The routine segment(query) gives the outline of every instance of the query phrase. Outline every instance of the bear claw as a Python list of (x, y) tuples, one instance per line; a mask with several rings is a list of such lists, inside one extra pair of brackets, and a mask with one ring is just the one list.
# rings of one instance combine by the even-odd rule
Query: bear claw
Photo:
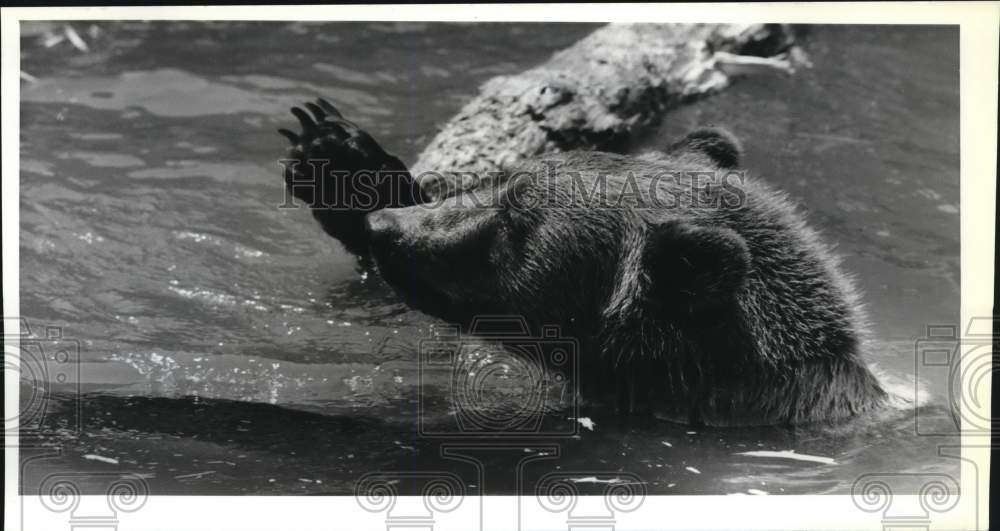
[(309, 115), (307, 112), (298, 107), (292, 107), (291, 112), (298, 120), (304, 131), (308, 132), (316, 129), (317, 125)]
[(343, 119), (342, 115), (333, 105), (323, 98), (317, 98), (316, 102), (319, 106), (329, 114), (339, 119)]
[(321, 122), (325, 120), (326, 115), (325, 111), (319, 106), (316, 103), (308, 102), (304, 104), (308, 110), (312, 113), (315, 118), (317, 122)]
[(293, 146), (299, 143), (299, 136), (293, 132), (287, 129), (283, 128), (279, 128), (278, 133), (287, 138)]

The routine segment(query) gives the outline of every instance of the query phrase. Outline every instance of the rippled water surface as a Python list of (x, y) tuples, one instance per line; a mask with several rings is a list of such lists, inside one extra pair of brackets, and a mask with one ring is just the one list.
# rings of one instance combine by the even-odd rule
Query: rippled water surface
[[(125, 471), (145, 477), (153, 493), (350, 493), (359, 475), (372, 470), (449, 470), (460, 475), (471, 493), (482, 491), (472, 465), (440, 457), (440, 440), (418, 436), (418, 414), (430, 427), (454, 426), (448, 366), (417, 367), (418, 346), (442, 323), (406, 308), (375, 275), (369, 276), (301, 210), (279, 210), (284, 195), (277, 161), (284, 147), (274, 128), (291, 124), (287, 107), (323, 94), (407, 162), (491, 76), (522, 71), (592, 31), (585, 25), (296, 24), (103, 23), (94, 35), (75, 25), (90, 43), (86, 53), (63, 43), (44, 47), (44, 27), (26, 25), (22, 46), (20, 217), (20, 306), (35, 338), (44, 343), (47, 326), (61, 327), (64, 342), (79, 341), (80, 367), (46, 373), (58, 399), (45, 412), (41, 440), (62, 447), (61, 455), (40, 455), (22, 467), (27, 492), (52, 470)], [(877, 344), (868, 358), (895, 380), (922, 379), (930, 404), (918, 412), (928, 431), (954, 430), (944, 408), (949, 390), (945, 375), (916, 365), (914, 347), (928, 324), (959, 324), (959, 243), (958, 32), (943, 28), (817, 27), (802, 41), (816, 67), (793, 75), (743, 79), (723, 93), (677, 109), (634, 149), (654, 148), (700, 124), (725, 124), (746, 142), (746, 167), (793, 195), (838, 249), (866, 294)], [(629, 423), (585, 403), (578, 414), (594, 422), (592, 431), (561, 413), (548, 416), (544, 429), (577, 436), (508, 442), (507, 450), (484, 455), (490, 493), (514, 493), (514, 465), (527, 455), (538, 458), (524, 466), (528, 479), (556, 470), (586, 478), (602, 471), (637, 476), (652, 493), (843, 493), (863, 472), (956, 472), (956, 461), (938, 456), (937, 446), (955, 439), (916, 435), (913, 411), (875, 422), (828, 428), (693, 429), (664, 422)], [(834, 459), (833, 464), (737, 455), (752, 450), (790, 450)], [(496, 380), (515, 396), (524, 390), (514, 377)]]

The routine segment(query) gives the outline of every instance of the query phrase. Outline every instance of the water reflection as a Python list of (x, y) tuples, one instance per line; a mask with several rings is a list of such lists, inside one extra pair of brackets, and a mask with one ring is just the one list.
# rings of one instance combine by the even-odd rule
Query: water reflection
[[(26, 468), (26, 486), (52, 467), (67, 470), (117, 467), (142, 472), (155, 493), (351, 493), (356, 478), (366, 471), (446, 467), (468, 480), (472, 470), (441, 459), (436, 440), (418, 437), (418, 406), (433, 427), (450, 423), (449, 373), (430, 373), (422, 386), (416, 361), (419, 342), (433, 335), (439, 323), (402, 305), (393, 292), (322, 233), (305, 210), (276, 208), (284, 199), (277, 162), (283, 144), (273, 131), (287, 122), (287, 107), (322, 93), (408, 161), (490, 76), (521, 71), (589, 32), (586, 25), (471, 24), (153, 23), (104, 24), (86, 54), (38, 46), (33, 35), (22, 40), (22, 69), (34, 79), (21, 84), (21, 313), (33, 322), (59, 326), (80, 342), (84, 429), (77, 435), (70, 416), (57, 399), (47, 422), (47, 442), (64, 444), (64, 455)], [(814, 29), (806, 44), (817, 68), (789, 77), (747, 79), (718, 95), (679, 109), (635, 149), (654, 148), (698, 124), (725, 123), (747, 142), (747, 166), (801, 201), (813, 223), (836, 243), (867, 293), (876, 341), (870, 359), (905, 382), (914, 375), (913, 345), (928, 323), (956, 323), (958, 316), (958, 32), (949, 29), (828, 27)], [(513, 453), (525, 454), (556, 444), (561, 453), (533, 463), (529, 478), (557, 470), (616, 470), (640, 475), (651, 493), (846, 493), (855, 477), (870, 470), (955, 472), (957, 464), (937, 455), (937, 445), (949, 438), (916, 437), (911, 412), (869, 423), (833, 427), (696, 430), (660, 421), (628, 421), (586, 402), (579, 413), (592, 422), (593, 431), (558, 410), (545, 417), (554, 429), (574, 428), (575, 436), (527, 441)], [(932, 397), (921, 417), (949, 432), (946, 382), (933, 379), (923, 383)], [(757, 449), (830, 457), (836, 464), (741, 455)], [(484, 457), (490, 470), (509, 470), (520, 457), (505, 454)], [(500, 478), (493, 488), (511, 493), (514, 480)]]

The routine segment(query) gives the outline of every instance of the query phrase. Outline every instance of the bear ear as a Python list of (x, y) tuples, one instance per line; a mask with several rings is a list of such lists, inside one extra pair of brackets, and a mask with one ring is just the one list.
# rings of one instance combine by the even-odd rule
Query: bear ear
[(738, 168), (743, 155), (743, 149), (739, 140), (729, 131), (720, 127), (707, 127), (692, 131), (683, 138), (667, 146), (665, 150), (667, 154), (679, 155), (685, 153), (695, 153), (705, 156), (720, 168)]
[(694, 316), (725, 309), (744, 286), (750, 267), (750, 254), (745, 240), (733, 230), (720, 227), (701, 227), (679, 221), (668, 221), (652, 226), (644, 250), (642, 265), (650, 282), (650, 298), (655, 305), (673, 316)]

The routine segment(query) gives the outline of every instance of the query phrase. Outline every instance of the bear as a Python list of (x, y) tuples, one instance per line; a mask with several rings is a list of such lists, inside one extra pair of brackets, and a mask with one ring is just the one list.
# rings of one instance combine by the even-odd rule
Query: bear
[(451, 178), (444, 174), (411, 175), (404, 164), (324, 99), (291, 109), (302, 131), (279, 130), (291, 143), (284, 174), (288, 192), (308, 205), (321, 227), (350, 251), (371, 261), (379, 274), (411, 307), (464, 328), (479, 315), (518, 315), (534, 330), (553, 325), (579, 342), (580, 392), (586, 399), (610, 398), (625, 415), (655, 415), (695, 426), (786, 425), (840, 421), (874, 411), (886, 402), (886, 393), (861, 357), (867, 335), (864, 312), (858, 291), (829, 246), (810, 227), (786, 195), (739, 170), (742, 149), (737, 139), (720, 127), (699, 129), (659, 151), (636, 156), (595, 151), (572, 151), (535, 157), (470, 186), (443, 186), (431, 181)]

